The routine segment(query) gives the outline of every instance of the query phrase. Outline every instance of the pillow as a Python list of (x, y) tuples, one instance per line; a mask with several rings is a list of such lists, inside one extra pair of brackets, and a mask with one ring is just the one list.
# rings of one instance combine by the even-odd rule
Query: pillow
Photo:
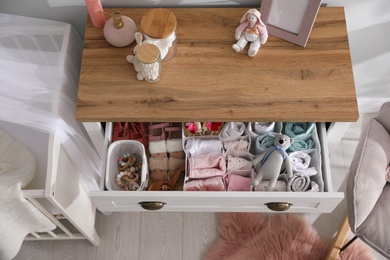
[(362, 133), (351, 164), (347, 184), (347, 194), (348, 212), (350, 225), (353, 232), (364, 222), (374, 207), (382, 192), (387, 182), (385, 177), (386, 173), (386, 168), (390, 160), (390, 138), (389, 134), (383, 126), (376, 120), (372, 118)]

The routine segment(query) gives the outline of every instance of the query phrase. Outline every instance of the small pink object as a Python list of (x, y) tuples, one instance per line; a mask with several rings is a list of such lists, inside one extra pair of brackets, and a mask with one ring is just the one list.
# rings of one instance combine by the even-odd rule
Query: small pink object
[(186, 122), (186, 126), (188, 130), (191, 134), (194, 134), (198, 132), (199, 130), (198, 124), (191, 122), (187, 123)]
[(100, 0), (85, 0), (85, 1), (88, 11), (90, 18), (94, 27), (98, 28), (102, 28), (105, 24), (106, 22), (106, 18), (104, 14), (103, 13), (103, 8)]

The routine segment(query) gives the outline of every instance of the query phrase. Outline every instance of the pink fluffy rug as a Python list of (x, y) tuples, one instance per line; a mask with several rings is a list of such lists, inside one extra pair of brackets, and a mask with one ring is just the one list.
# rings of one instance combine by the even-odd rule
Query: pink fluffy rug
[[(315, 230), (302, 219), (292, 214), (263, 215), (258, 213), (219, 213), (219, 219), (220, 223), (219, 230), (220, 236), (208, 251), (205, 256), (204, 260), (258, 260), (262, 259), (271, 260), (279, 260), (283, 259), (294, 260), (320, 260), (325, 258), (329, 250), (330, 242), (321, 239)], [(348, 247), (341, 256), (341, 260), (359, 260), (374, 259), (368, 250), (362, 245), (360, 241), (355, 241), (352, 245)]]

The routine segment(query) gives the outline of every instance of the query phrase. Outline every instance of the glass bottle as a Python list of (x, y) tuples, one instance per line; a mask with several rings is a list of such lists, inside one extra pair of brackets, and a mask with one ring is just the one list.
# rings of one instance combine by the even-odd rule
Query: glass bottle
[(116, 47), (124, 47), (129, 45), (135, 40), (134, 35), (136, 31), (137, 33), (137, 28), (135, 22), (130, 18), (121, 14), (120, 12), (115, 12), (110, 16), (112, 16), (106, 23), (104, 27), (103, 33), (105, 38), (107, 42)]
[(162, 8), (155, 8), (147, 11), (143, 16), (141, 22), (141, 27), (144, 33), (145, 40), (149, 40), (160, 49), (161, 58), (163, 62), (169, 61), (171, 59), (176, 55), (177, 49), (177, 42), (175, 28), (176, 30), (177, 22), (176, 17), (170, 10)]
[(160, 52), (158, 47), (153, 44), (147, 43), (143, 43), (139, 48), (137, 51), (136, 56), (140, 63), (142, 68), (142, 72), (144, 76), (146, 81), (151, 82), (155, 82), (159, 80), (160, 78), (162, 66), (161, 61), (161, 57)]

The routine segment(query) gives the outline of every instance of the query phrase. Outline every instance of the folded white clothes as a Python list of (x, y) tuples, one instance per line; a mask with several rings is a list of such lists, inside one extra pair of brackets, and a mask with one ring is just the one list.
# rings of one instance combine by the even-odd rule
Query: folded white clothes
[(186, 141), (185, 148), (186, 152), (190, 154), (192, 156), (196, 156), (209, 154), (214, 153), (222, 153), (223, 151), (223, 146), (221, 140), (208, 140), (195, 138), (191, 138)]

